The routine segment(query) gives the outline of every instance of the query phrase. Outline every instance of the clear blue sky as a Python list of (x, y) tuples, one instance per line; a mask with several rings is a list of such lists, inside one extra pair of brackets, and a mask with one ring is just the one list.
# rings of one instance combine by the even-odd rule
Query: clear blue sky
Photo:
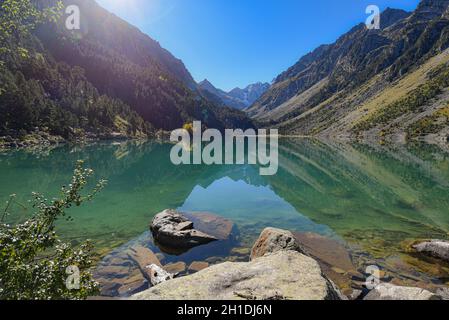
[(414, 10), (420, 0), (96, 0), (101, 5), (142, 30), (183, 61), (196, 80), (200, 81), (206, 78), (221, 89), (228, 90), (237, 86), (242, 87), (257, 81), (270, 82), (276, 76), (294, 63), (303, 55), (309, 52), (321, 44), (332, 42), (355, 25), (366, 20), (365, 8), (371, 4), (377, 4), (382, 10), (388, 7)]

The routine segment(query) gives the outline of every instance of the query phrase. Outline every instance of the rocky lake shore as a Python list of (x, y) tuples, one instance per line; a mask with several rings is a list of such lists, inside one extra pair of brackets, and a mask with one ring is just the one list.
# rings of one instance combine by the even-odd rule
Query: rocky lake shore
[[(360, 273), (351, 261), (350, 254), (339, 245), (318, 235), (293, 233), (284, 229), (265, 228), (251, 249), (238, 247), (239, 233), (233, 222), (209, 213), (180, 213), (174, 210), (166, 210), (155, 216), (150, 226), (150, 230), (139, 238), (115, 250), (103, 259), (94, 274), (102, 289), (102, 296), (140, 300), (230, 300), (234, 299), (261, 300), (438, 300), (449, 298), (448, 288), (444, 287), (431, 291), (426, 288), (412, 287), (398, 285), (383, 275), (376, 286), (368, 288), (365, 282), (369, 275)], [(444, 263), (448, 262), (449, 243), (445, 241), (416, 242), (412, 248), (418, 254), (439, 259)], [(200, 249), (209, 247), (206, 251)]]
[(51, 134), (45, 129), (36, 128), (34, 131), (25, 133), (14, 131), (0, 136), (0, 151), (17, 150), (23, 149), (32, 150), (42, 148), (55, 147), (66, 144), (83, 145), (103, 141), (123, 142), (132, 141), (145, 141), (152, 139), (156, 141), (161, 141), (168, 142), (170, 138), (170, 132), (160, 130), (149, 136), (145, 135), (139, 136), (133, 136), (118, 132), (101, 133), (101, 134), (90, 132), (74, 132), (71, 139), (64, 138), (61, 136)]
[(4, 136), (0, 136), (0, 150), (5, 150), (25, 148), (36, 147), (52, 146), (64, 143), (66, 140), (59, 136), (55, 136), (50, 134), (45, 131), (41, 131), (37, 129), (32, 133), (24, 134), (14, 133)]

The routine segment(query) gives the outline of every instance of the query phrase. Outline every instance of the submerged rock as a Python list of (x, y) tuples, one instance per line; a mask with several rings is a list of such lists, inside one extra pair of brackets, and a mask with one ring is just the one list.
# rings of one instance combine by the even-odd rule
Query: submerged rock
[(376, 288), (372, 290), (365, 296), (364, 300), (441, 300), (440, 297), (424, 289), (413, 287), (407, 287), (397, 286), (390, 284), (382, 283), (384, 284), (379, 284)]
[(359, 291), (362, 287), (362, 285), (358, 285), (353, 281), (353, 277), (362, 279), (361, 282), (364, 283), (365, 279), (363, 275), (357, 271), (357, 269), (353, 262), (349, 249), (340, 242), (336, 240), (328, 238), (318, 234), (307, 232), (309, 233), (293, 233), (296, 239), (301, 245), (307, 253), (319, 263), (325, 275), (336, 284), (341, 291), (346, 295), (350, 297), (357, 296)]
[[(184, 215), (189, 221), (180, 226), (180, 229), (189, 228), (193, 225), (198, 230), (218, 239), (204, 248), (166, 248), (154, 241), (150, 230), (122, 245), (107, 254), (97, 265), (93, 273), (95, 281), (99, 281), (102, 295), (113, 297), (127, 297), (132, 294), (142, 291), (158, 281), (153, 279), (154, 270), (146, 268), (154, 264), (172, 276), (181, 276), (186, 274), (188, 266), (185, 261), (204, 261), (212, 255), (219, 257), (227, 256), (233, 246), (237, 229), (231, 221), (206, 213), (188, 213)], [(205, 265), (193, 265), (196, 270), (202, 269)], [(182, 255), (178, 260), (168, 255)], [(135, 278), (133, 274), (140, 274), (140, 279)], [(163, 249), (164, 254), (157, 249)]]
[(356, 268), (353, 263), (349, 250), (341, 243), (321, 235), (313, 233), (293, 233), (296, 239), (307, 253), (314, 258), (336, 269), (343, 270), (344, 273), (356, 273)]
[(143, 246), (137, 245), (130, 249), (128, 254), (130, 258), (137, 264), (140, 270), (145, 277), (152, 285), (156, 285), (160, 283), (162, 278), (160, 279), (158, 278), (158, 274), (162, 274), (161, 270), (162, 266), (156, 255), (149, 249)]
[(251, 259), (253, 259), (261, 257), (268, 253), (272, 253), (283, 250), (289, 250), (296, 251), (301, 253), (305, 253), (304, 249), (301, 246), (290, 231), (272, 228), (266, 228), (261, 234), (259, 238), (254, 245), (251, 252)]
[(153, 264), (160, 266), (162, 266), (157, 255), (150, 249), (146, 247), (144, 247), (140, 245), (132, 246), (128, 253), (129, 258), (133, 260), (141, 269), (143, 269), (147, 266)]
[(212, 236), (220, 240), (229, 240), (234, 238), (236, 232), (236, 227), (232, 221), (208, 212), (189, 212), (183, 214), (186, 218), (193, 222), (195, 229)]
[(150, 229), (156, 242), (164, 248), (185, 249), (191, 248), (218, 240), (218, 238), (205, 233), (198, 230), (194, 229), (194, 223), (178, 212), (174, 210), (165, 210), (155, 216), (150, 226)]
[(251, 249), (250, 248), (242, 247), (237, 247), (239, 248), (234, 248), (231, 250), (231, 254), (238, 256), (248, 257), (251, 253)]
[(198, 272), (205, 269), (209, 267), (209, 263), (208, 262), (194, 261), (196, 262), (192, 262), (189, 267), (188, 270), (192, 272)]
[(174, 274), (171, 273), (164, 270), (157, 256), (153, 251), (148, 248), (138, 245), (131, 247), (128, 253), (129, 257), (137, 264), (141, 272), (145, 277), (151, 284), (153, 286), (159, 285), (161, 283), (170, 280), (174, 278)]
[(150, 289), (133, 296), (132, 299), (139, 300), (234, 300), (238, 299), (259, 300), (340, 300), (340, 295), (331, 282), (322, 275), (321, 269), (317, 262), (311, 258), (295, 251), (288, 250), (266, 255), (246, 263), (224, 263), (210, 267), (192, 275), (168, 281)]
[(125, 278), (129, 277), (130, 272), (130, 268), (126, 266), (105, 266), (97, 270), (96, 274), (98, 277), (102, 277), (108, 279), (108, 278), (119, 279)]
[(163, 266), (164, 270), (165, 270), (168, 272), (177, 275), (175, 274), (184, 273), (186, 270), (187, 266), (185, 262), (178, 262), (174, 263), (171, 263)]
[(437, 240), (432, 240), (427, 242), (423, 242), (413, 246), (413, 247), (417, 252), (432, 256), (432, 257), (440, 259), (449, 262), (449, 241)]
[(117, 296), (128, 297), (136, 293), (140, 292), (149, 288), (149, 283), (138, 268), (126, 270), (126, 274), (122, 277), (121, 274), (117, 274), (115, 269), (109, 269), (106, 267), (96, 273), (95, 279), (99, 282), (101, 290), (101, 295), (104, 296), (113, 297)]
[(134, 294), (142, 291), (148, 289), (149, 285), (148, 286), (148, 282), (139, 270), (135, 270), (130, 276), (129, 278), (122, 282), (120, 287), (118, 289), (118, 295), (128, 297)]
[(136, 245), (129, 250), (127, 251), (129, 258), (137, 264), (141, 270), (143, 270), (148, 266), (154, 264), (160, 267), (162, 266), (158, 258), (154, 253), (153, 251), (148, 248), (138, 245)]

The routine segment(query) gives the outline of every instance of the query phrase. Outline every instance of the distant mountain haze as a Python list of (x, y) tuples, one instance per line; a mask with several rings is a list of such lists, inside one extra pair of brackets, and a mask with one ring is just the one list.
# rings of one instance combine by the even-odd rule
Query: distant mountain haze
[(243, 89), (239, 88), (235, 88), (228, 92), (216, 88), (212, 83), (206, 79), (201, 82), (198, 85), (201, 90), (206, 91), (214, 95), (219, 98), (223, 104), (228, 106), (239, 110), (243, 110), (250, 106), (269, 89), (270, 85), (271, 84), (258, 82), (254, 84), (249, 85)]
[(248, 86), (243, 89), (237, 88), (234, 89), (227, 93), (231, 96), (244, 102), (244, 104), (248, 107), (251, 105), (261, 96), (269, 89), (270, 85), (269, 83), (263, 83), (259, 82), (257, 83), (248, 85)]

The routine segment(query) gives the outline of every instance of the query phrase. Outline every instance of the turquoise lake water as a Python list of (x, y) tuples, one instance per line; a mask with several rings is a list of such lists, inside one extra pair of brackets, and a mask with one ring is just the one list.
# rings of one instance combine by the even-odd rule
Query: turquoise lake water
[[(363, 256), (367, 262), (376, 263), (411, 278), (415, 277), (429, 282), (448, 283), (449, 278), (446, 267), (434, 268), (406, 252), (407, 243), (419, 239), (449, 237), (449, 155), (438, 148), (426, 145), (414, 145), (395, 147), (370, 146), (359, 144), (341, 144), (305, 139), (280, 139), (279, 172), (274, 176), (259, 176), (259, 167), (247, 165), (215, 166), (174, 166), (169, 157), (171, 145), (153, 142), (100, 143), (82, 147), (65, 146), (50, 150), (37, 152), (13, 151), (0, 153), (0, 201), (4, 204), (12, 193), (17, 194), (17, 201), (26, 206), (32, 190), (56, 197), (60, 187), (68, 182), (76, 160), (84, 159), (87, 166), (95, 169), (95, 179), (108, 179), (108, 186), (93, 202), (69, 212), (75, 221), (59, 221), (58, 229), (65, 239), (75, 244), (87, 239), (92, 239), (99, 253), (103, 255), (146, 232), (153, 216), (164, 209), (175, 208), (184, 211), (200, 211), (211, 212), (234, 221), (241, 233), (241, 246), (249, 247), (265, 227), (272, 226), (299, 232), (312, 232), (343, 243), (357, 257)], [(13, 223), (24, 219), (32, 213), (15, 204), (13, 213), (7, 221)]]

